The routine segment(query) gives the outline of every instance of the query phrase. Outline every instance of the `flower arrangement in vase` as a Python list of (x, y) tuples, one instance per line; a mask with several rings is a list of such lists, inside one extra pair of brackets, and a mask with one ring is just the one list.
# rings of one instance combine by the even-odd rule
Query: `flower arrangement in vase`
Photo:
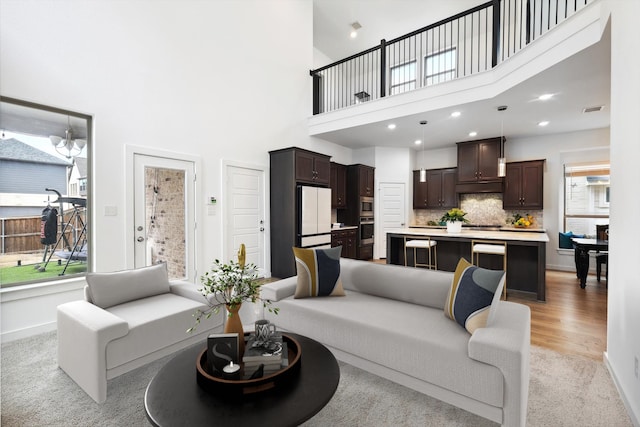
[[(196, 323), (186, 332), (193, 332), (200, 323), (203, 318), (208, 319), (214, 314), (218, 314), (221, 307), (225, 307), (228, 313), (225, 324), (224, 333), (230, 333), (237, 332), (241, 338), (245, 335), (238, 312), (243, 302), (248, 301), (254, 303), (261, 301), (263, 306), (273, 313), (278, 314), (279, 308), (271, 307), (272, 301), (260, 299), (260, 285), (257, 267), (253, 264), (244, 264), (244, 251), (241, 247), (238, 262), (230, 261), (225, 264), (216, 259), (211, 270), (206, 272), (201, 276), (202, 288), (198, 290), (204, 295), (209, 308), (205, 310), (197, 310), (194, 315)], [(241, 355), (245, 340), (240, 339)]]
[(452, 208), (444, 214), (441, 218), (441, 222), (446, 222), (447, 226), (447, 232), (452, 233), (461, 233), (461, 228), (463, 223), (467, 223), (470, 222), (464, 217), (467, 213), (462, 210), (458, 208)]

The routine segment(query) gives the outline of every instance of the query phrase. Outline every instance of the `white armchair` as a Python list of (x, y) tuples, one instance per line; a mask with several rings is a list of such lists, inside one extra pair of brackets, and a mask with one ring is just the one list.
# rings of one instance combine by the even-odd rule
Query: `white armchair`
[(199, 309), (204, 309), (208, 307), (203, 296), (199, 293), (195, 284), (183, 281), (169, 281), (165, 263), (149, 267), (111, 273), (90, 273), (86, 275), (85, 299), (62, 304), (57, 309), (58, 347), (58, 364), (95, 402), (102, 403), (107, 399), (107, 381), (150, 362), (200, 341), (204, 344), (209, 333), (221, 331), (223, 314), (215, 315), (200, 324), (196, 332), (190, 334), (185, 331), (194, 324), (193, 314)]

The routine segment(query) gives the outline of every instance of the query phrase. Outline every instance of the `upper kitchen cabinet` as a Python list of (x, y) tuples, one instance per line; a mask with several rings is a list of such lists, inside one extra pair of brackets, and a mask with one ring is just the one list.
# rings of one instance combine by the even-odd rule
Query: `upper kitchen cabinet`
[(291, 149), (295, 151), (295, 175), (296, 181), (315, 184), (329, 185), (330, 181), (330, 157), (325, 155), (320, 154), (297, 148)]
[(457, 186), (456, 190), (458, 193), (471, 192), (502, 192), (502, 179), (498, 175), (498, 161), (501, 151), (501, 137), (493, 138), (467, 142), (457, 143), (458, 151)]
[(458, 206), (458, 198), (455, 189), (457, 178), (457, 172), (456, 168), (446, 168), (448, 169), (427, 170), (427, 207), (432, 209), (439, 208), (452, 208)]
[(419, 177), (420, 171), (413, 171), (413, 184), (414, 182), (413, 205), (413, 209), (431, 209), (450, 208), (458, 206), (458, 198), (455, 190), (457, 179), (456, 175), (457, 171), (455, 167), (443, 169), (426, 170), (427, 176), (426, 182), (420, 182)]
[(513, 162), (507, 163), (506, 170), (505, 187), (503, 197), (503, 209), (543, 209), (543, 186), (544, 160), (535, 160), (533, 161)]
[(359, 195), (365, 197), (374, 197), (374, 174), (375, 168), (359, 164), (357, 165), (350, 165), (357, 171), (358, 177), (358, 181)]
[(331, 162), (330, 167), (330, 185), (332, 192), (331, 208), (341, 209), (346, 208), (347, 204), (346, 198), (347, 188), (347, 166), (337, 163)]

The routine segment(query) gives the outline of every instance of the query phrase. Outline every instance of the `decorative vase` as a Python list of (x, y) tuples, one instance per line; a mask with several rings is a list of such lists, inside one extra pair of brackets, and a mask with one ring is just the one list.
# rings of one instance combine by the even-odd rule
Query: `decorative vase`
[(239, 356), (241, 361), (244, 353), (245, 346), (243, 325), (239, 315), (239, 311), (242, 304), (238, 304), (232, 307), (228, 304), (226, 306), (228, 313), (226, 320), (224, 329), (224, 333), (238, 333), (239, 341)]
[(447, 232), (450, 233), (460, 233), (462, 228), (462, 222), (460, 221), (448, 221), (447, 224)]

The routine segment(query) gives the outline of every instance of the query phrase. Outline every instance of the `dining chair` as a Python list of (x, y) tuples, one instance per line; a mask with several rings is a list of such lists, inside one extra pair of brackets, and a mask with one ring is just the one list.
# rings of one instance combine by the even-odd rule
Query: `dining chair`
[[(605, 276), (608, 286), (608, 251), (596, 253), (596, 273), (598, 282), (602, 281), (601, 280), (602, 266), (604, 264), (606, 269)], [(596, 225), (596, 238), (599, 240), (608, 240), (609, 226), (607, 223), (602, 225)]]

